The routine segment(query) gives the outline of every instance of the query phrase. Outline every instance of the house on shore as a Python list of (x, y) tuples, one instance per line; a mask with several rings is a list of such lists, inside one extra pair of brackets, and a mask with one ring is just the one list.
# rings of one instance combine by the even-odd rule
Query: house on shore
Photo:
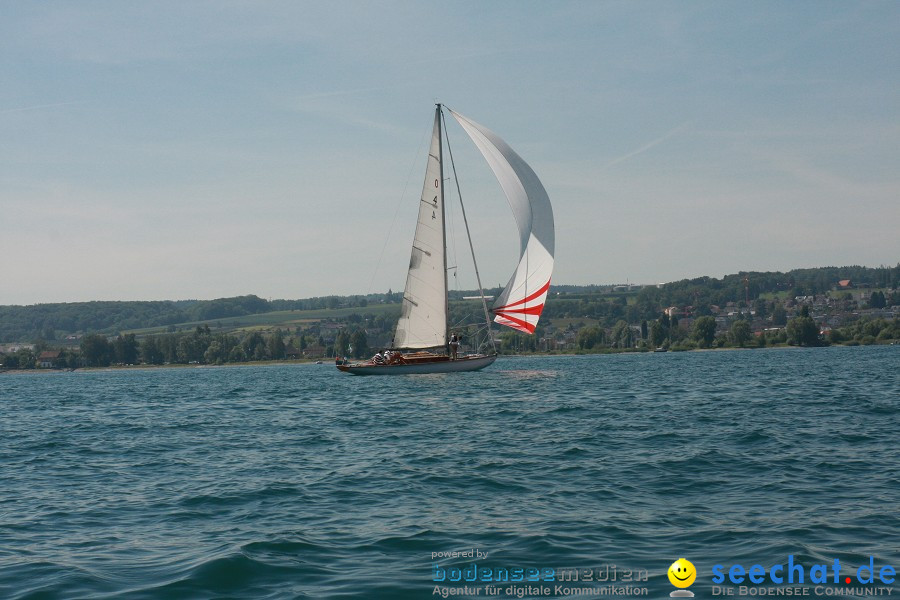
[(38, 357), (38, 366), (41, 368), (56, 368), (59, 364), (61, 355), (61, 351), (55, 350), (47, 350), (41, 352)]
[(326, 355), (326, 347), (316, 344), (310, 344), (303, 352), (303, 356), (306, 358), (324, 358)]

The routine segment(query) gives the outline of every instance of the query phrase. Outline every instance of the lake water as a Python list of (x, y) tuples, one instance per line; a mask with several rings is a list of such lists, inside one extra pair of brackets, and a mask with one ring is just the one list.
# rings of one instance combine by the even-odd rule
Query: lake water
[[(713, 565), (772, 566), (789, 560), (805, 566), (809, 594), (811, 566), (839, 561), (849, 576), (861, 565), (900, 565), (900, 346), (560, 357), (502, 358), (484, 372), (446, 375), (362, 378), (338, 373), (332, 365), (160, 369), (0, 375), (0, 598), (433, 598), (436, 591), (462, 591), (463, 582), (434, 582), (436, 575), (463, 575), (474, 561), (480, 570), (581, 568), (596, 573), (594, 582), (578, 582), (579, 588), (599, 588), (646, 571), (649, 580), (630, 583), (634, 595), (664, 599), (673, 589), (665, 573), (674, 559), (686, 556), (699, 572), (692, 589), (700, 597), (713, 597)], [(546, 597), (545, 593), (504, 582), (497, 597)], [(477, 550), (487, 557), (432, 558), (432, 553)], [(480, 598), (492, 592), (481, 582), (469, 585)], [(616, 581), (597, 582), (604, 567)]]

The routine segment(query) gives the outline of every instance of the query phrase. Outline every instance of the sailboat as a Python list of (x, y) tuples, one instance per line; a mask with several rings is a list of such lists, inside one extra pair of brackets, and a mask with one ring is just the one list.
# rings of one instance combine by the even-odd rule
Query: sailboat
[[(513, 149), (494, 132), (441, 104), (437, 104), (423, 190), (418, 205), (418, 217), (400, 315), (395, 331), (391, 349), (386, 358), (380, 353), (368, 361), (352, 363), (342, 358), (335, 359), (339, 371), (360, 375), (384, 375), (475, 371), (491, 365), (498, 357), (490, 330), (492, 314), (494, 322), (528, 334), (534, 333), (549, 290), (554, 260), (554, 224), (552, 208), (548, 195), (534, 171)], [(481, 283), (464, 209), (460, 203), (476, 274), (490, 349), (459, 355), (456, 348), (458, 342), (450, 327), (448, 286), (447, 239), (445, 224), (443, 131), (445, 127), (445, 110), (457, 121), (484, 157), (504, 191), (516, 222), (520, 237), (520, 258), (508, 283), (489, 309)], [(452, 152), (448, 152), (454, 173)]]

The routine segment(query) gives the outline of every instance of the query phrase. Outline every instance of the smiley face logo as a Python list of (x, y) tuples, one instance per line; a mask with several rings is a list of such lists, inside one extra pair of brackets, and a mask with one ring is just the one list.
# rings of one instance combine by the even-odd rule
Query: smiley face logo
[(697, 573), (696, 569), (691, 562), (684, 558), (678, 558), (669, 568), (667, 572), (669, 580), (673, 586), (680, 588), (687, 588), (695, 581)]

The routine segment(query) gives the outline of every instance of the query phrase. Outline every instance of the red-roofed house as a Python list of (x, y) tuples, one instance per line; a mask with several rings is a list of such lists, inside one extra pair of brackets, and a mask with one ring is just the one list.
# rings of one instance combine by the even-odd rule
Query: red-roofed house
[(38, 363), (41, 368), (54, 368), (59, 360), (61, 353), (60, 351), (49, 351), (42, 351), (38, 357)]

